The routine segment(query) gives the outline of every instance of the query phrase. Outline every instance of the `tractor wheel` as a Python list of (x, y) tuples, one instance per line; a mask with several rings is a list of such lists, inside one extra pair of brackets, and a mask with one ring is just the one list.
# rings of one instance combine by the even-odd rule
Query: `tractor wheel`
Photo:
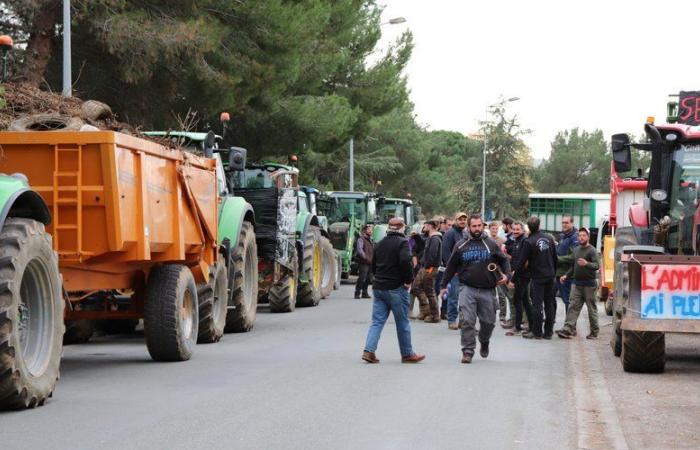
[(197, 289), (194, 278), (190, 270), (186, 266), (175, 264), (168, 264), (153, 268), (148, 276), (146, 301), (144, 307), (144, 332), (146, 344), (151, 357), (157, 361), (184, 361), (190, 359), (198, 336), (198, 308)]
[(309, 226), (304, 242), (303, 257), (301, 270), (307, 281), (300, 284), (300, 290), (297, 301), (298, 306), (307, 307), (317, 306), (321, 299), (322, 275), (323, 270), (322, 263), (322, 247), (320, 241), (322, 237), (317, 226)]
[(658, 332), (641, 332), (626, 330), (622, 330), (622, 346), (621, 359), (623, 368), (626, 372), (647, 373), (659, 373), (663, 372), (665, 364), (665, 334)]
[(51, 396), (58, 378), (62, 347), (62, 336), (64, 332), (62, 286), (56, 255), (52, 248), (51, 237), (44, 230), (44, 225), (34, 220), (9, 218), (0, 233), (0, 409), (22, 409), (40, 406)]
[(237, 247), (232, 253), (232, 269), (229, 273), (233, 274), (228, 283), (231, 287), (230, 308), (227, 313), (225, 332), (246, 332), (252, 329), (256, 318), (258, 299), (258, 280), (257, 247), (255, 233), (250, 222), (245, 221), (242, 226)]
[(295, 268), (293, 273), (284, 275), (282, 278), (271, 287), (268, 296), (269, 303), (271, 312), (293, 312), (296, 306), (297, 294), (298, 266), (297, 258), (295, 257), (292, 261), (292, 266)]
[(65, 320), (65, 332), (63, 336), (63, 344), (65, 345), (80, 344), (88, 342), (94, 334), (96, 330), (96, 322), (92, 320), (79, 319), (81, 320)]
[(199, 305), (199, 310), (198, 343), (214, 343), (219, 341), (223, 335), (226, 321), (227, 307), (228, 279), (224, 256), (219, 255), (216, 264), (210, 266), (209, 282), (198, 286), (197, 296)]
[(337, 260), (336, 253), (328, 239), (322, 236), (320, 239), (322, 255), (321, 295), (321, 297), (325, 299), (330, 295), (336, 283), (337, 269)]
[[(619, 227), (615, 233), (614, 272), (614, 280), (613, 293), (611, 301), (612, 313), (612, 321), (613, 331), (610, 343), (614, 356), (619, 357), (622, 352), (622, 332), (621, 327), (623, 306), (626, 304), (629, 298), (629, 276), (627, 264), (621, 261), (622, 250), (624, 246), (636, 244), (636, 239), (632, 227)], [(607, 311), (607, 302), (606, 304), (606, 313)]]

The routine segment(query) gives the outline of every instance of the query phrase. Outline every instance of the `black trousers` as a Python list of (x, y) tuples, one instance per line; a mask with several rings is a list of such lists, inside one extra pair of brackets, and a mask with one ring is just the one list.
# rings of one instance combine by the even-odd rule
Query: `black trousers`
[[(529, 320), (531, 332), (536, 336), (551, 336), (553, 333), (556, 311), (556, 299), (555, 297), (556, 289), (553, 277), (552, 279), (532, 280), (530, 285), (532, 304), (532, 318)], [(543, 322), (542, 318), (544, 308), (544, 331), (542, 327)]]
[(517, 331), (522, 329), (523, 312), (525, 313), (529, 324), (533, 324), (533, 316), (529, 296), (529, 288), (530, 280), (526, 278), (524, 279), (517, 279), (514, 283), (515, 287), (514, 292), (515, 320), (514, 326)]
[(355, 295), (364, 294), (368, 294), (368, 287), (371, 281), (371, 266), (367, 264), (360, 263), (358, 266), (358, 278), (355, 287)]

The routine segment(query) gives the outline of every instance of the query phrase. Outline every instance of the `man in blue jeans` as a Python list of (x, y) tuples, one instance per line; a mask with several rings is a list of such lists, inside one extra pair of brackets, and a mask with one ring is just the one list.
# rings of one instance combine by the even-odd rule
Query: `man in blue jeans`
[[(442, 266), (446, 267), (455, 245), (464, 238), (464, 233), (467, 223), (467, 214), (463, 212), (457, 212), (454, 217), (454, 222), (452, 226), (444, 235), (442, 243)], [(458, 312), (459, 280), (456, 275), (449, 282), (450, 287), (447, 294), (447, 312), (448, 328), (455, 330), (459, 329), (457, 324)]]
[(394, 316), (401, 355), (403, 363), (416, 363), (425, 359), (425, 355), (416, 354), (412, 349), (410, 324), (408, 319), (409, 299), (409, 290), (413, 276), (413, 269), (408, 242), (404, 235), (405, 225), (402, 218), (392, 218), (389, 222), (386, 237), (376, 245), (372, 262), (372, 273), (374, 274), (372, 323), (369, 328), (362, 359), (369, 363), (380, 363), (375, 354), (382, 331), (391, 311)]

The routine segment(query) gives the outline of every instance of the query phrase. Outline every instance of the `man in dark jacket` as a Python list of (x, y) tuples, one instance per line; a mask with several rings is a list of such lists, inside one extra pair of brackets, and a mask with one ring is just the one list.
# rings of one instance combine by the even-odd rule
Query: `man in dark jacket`
[(484, 222), (480, 215), (471, 215), (468, 221), (469, 235), (457, 244), (448, 261), (444, 279), (441, 285), (442, 290), (446, 290), (447, 282), (457, 275), (459, 282), (459, 305), (461, 322), (462, 363), (471, 363), (476, 345), (476, 334), (475, 325), (478, 317), (479, 328), (480, 356), (487, 359), (489, 353), (489, 344), (496, 320), (496, 286), (507, 283), (510, 267), (508, 259), (502, 252), (499, 245), (484, 233)]
[[(529, 297), (530, 273), (525, 267), (519, 271), (515, 270), (510, 281), (514, 284), (514, 308), (515, 312), (514, 319), (514, 330), (505, 334), (512, 336), (521, 334), (523, 322), (523, 311), (529, 324), (531, 320), (532, 314)], [(512, 222), (511, 237), (506, 243), (506, 250), (511, 258), (511, 264), (514, 269), (517, 269), (519, 260), (521, 256), (522, 247), (526, 239), (524, 232), (524, 226), (520, 221)]]
[(369, 328), (362, 359), (369, 363), (378, 363), (375, 353), (382, 331), (391, 311), (394, 317), (401, 355), (403, 363), (415, 363), (423, 360), (426, 356), (414, 353), (411, 342), (410, 322), (408, 318), (409, 296), (408, 290), (412, 280), (413, 274), (410, 251), (407, 240), (404, 235), (405, 225), (402, 218), (393, 218), (389, 220), (387, 234), (376, 246), (371, 268), (374, 275), (372, 323)]
[[(525, 269), (529, 272), (531, 279), (530, 287), (532, 303), (532, 316), (529, 321), (530, 331), (523, 334), (524, 338), (533, 339), (552, 339), (556, 311), (555, 286), (554, 281), (557, 262), (557, 255), (554, 241), (551, 236), (540, 231), (540, 219), (533, 216), (528, 219), (527, 224), (531, 233), (522, 246), (515, 273), (524, 273)], [(544, 308), (544, 330), (542, 317)]]
[[(575, 247), (579, 245), (577, 229), (574, 227), (573, 216), (568, 214), (562, 215), (562, 231), (559, 236), (559, 242), (557, 246), (557, 256), (560, 258), (569, 255)], [(565, 274), (569, 266), (570, 261), (565, 258), (565, 264), (558, 263), (556, 274), (556, 287), (565, 306), (565, 310), (568, 311), (570, 301), (570, 297), (572, 282), (571, 278), (564, 281), (560, 281), (560, 277)]]
[(367, 224), (363, 226), (361, 234), (356, 243), (356, 260), (358, 263), (358, 278), (355, 287), (355, 299), (359, 299), (361, 294), (363, 298), (371, 298), (368, 292), (368, 288), (371, 278), (370, 268), (372, 263), (374, 250), (374, 244), (371, 238), (372, 234), (372, 225)]
[(427, 323), (439, 323), (441, 320), (439, 308), (434, 287), (434, 281), (441, 263), (441, 259), (442, 237), (438, 230), (439, 224), (439, 219), (435, 218), (425, 222), (424, 227), (428, 232), (428, 236), (420, 263), (421, 267), (417, 277), (421, 280), (419, 284), (414, 283), (414, 293), (419, 299), (421, 306), (427, 303), (428, 309), (428, 315), (423, 319)]
[[(442, 243), (442, 266), (445, 268), (456, 244), (464, 238), (464, 233), (467, 222), (467, 214), (463, 212), (457, 212), (454, 217), (454, 222), (451, 228), (445, 233)], [(451, 279), (441, 281), (441, 285), (450, 283), (450, 288), (448, 296), (447, 311), (448, 328), (458, 330), (457, 322), (458, 312), (459, 280), (456, 276)], [(444, 296), (441, 293), (440, 297)]]

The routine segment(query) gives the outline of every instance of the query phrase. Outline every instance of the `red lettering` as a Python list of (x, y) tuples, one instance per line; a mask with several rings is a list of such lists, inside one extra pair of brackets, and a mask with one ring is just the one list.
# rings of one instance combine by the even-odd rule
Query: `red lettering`
[(681, 102), (681, 109), (680, 113), (679, 118), (682, 123), (684, 123), (693, 115), (692, 106), (687, 103), (692, 102), (692, 98), (688, 97), (685, 97)]
[(656, 290), (662, 290), (662, 288), (664, 284), (667, 286), (666, 289), (670, 289), (671, 283), (671, 275), (665, 270), (664, 269), (660, 277), (659, 278), (658, 277)]
[(695, 99), (695, 103), (694, 120), (696, 124), (699, 123), (700, 123), (700, 97), (696, 97)]

